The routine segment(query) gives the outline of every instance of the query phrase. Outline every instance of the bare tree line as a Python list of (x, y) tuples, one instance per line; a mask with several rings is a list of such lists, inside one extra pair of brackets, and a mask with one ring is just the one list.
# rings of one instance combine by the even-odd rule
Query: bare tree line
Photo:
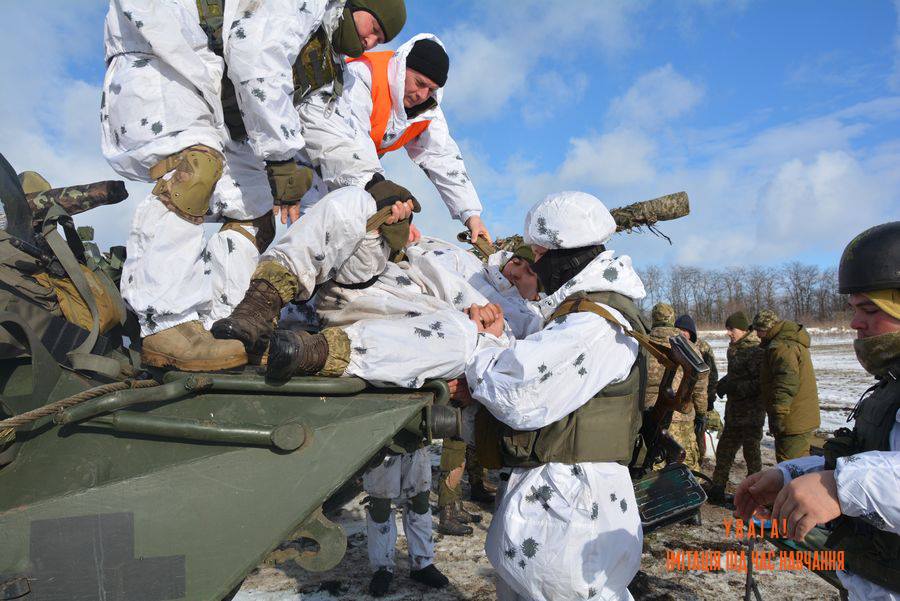
[(641, 301), (641, 308), (648, 312), (656, 302), (670, 302), (678, 314), (689, 313), (700, 324), (715, 328), (723, 328), (726, 317), (734, 311), (744, 310), (751, 319), (758, 310), (766, 308), (775, 310), (781, 317), (807, 324), (826, 324), (845, 320), (846, 298), (837, 292), (837, 271), (835, 267), (822, 268), (794, 261), (775, 267), (754, 266), (713, 269), (677, 265), (671, 266), (651, 266), (639, 271), (648, 295)]

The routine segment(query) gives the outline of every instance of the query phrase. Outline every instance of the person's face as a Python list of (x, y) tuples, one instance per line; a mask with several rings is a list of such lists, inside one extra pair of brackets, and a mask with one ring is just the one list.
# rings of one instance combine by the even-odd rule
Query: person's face
[(886, 313), (867, 297), (862, 294), (851, 294), (847, 301), (854, 312), (850, 327), (856, 330), (858, 338), (866, 338), (883, 334), (900, 332), (900, 321)]
[(517, 289), (520, 295), (527, 300), (538, 300), (538, 280), (529, 263), (523, 259), (516, 257), (512, 257), (503, 268), (502, 273)]
[(747, 331), (736, 328), (727, 328), (726, 331), (728, 337), (732, 343), (736, 342), (743, 337)]
[(689, 341), (690, 341), (690, 334), (687, 330), (681, 329), (679, 327), (680, 333), (682, 336), (683, 337)]
[(405, 108), (409, 109), (418, 105), (426, 101), (430, 94), (439, 89), (439, 86), (432, 80), (421, 73), (408, 67), (406, 70), (404, 96), (403, 103)]
[(376, 18), (370, 13), (364, 10), (357, 10), (352, 13), (356, 30), (359, 36), (360, 42), (363, 47), (366, 51), (373, 49), (377, 45), (385, 42), (385, 36)]

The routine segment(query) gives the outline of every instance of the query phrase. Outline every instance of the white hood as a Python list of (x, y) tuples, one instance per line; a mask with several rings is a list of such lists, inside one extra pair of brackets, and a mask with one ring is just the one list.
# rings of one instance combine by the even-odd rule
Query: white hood
[(539, 301), (533, 302), (546, 320), (566, 298), (577, 292), (593, 292), (608, 291), (620, 293), (636, 301), (647, 295), (644, 286), (639, 276), (632, 266), (631, 258), (626, 255), (616, 257), (614, 251), (606, 250), (591, 261), (585, 268), (553, 294)]
[[(406, 114), (403, 102), (405, 88), (406, 58), (415, 43), (420, 40), (427, 39), (433, 40), (446, 50), (445, 46), (434, 34), (424, 33), (415, 36), (400, 46), (391, 59), (388, 68), (388, 77), (390, 84), (393, 116), (401, 122), (408, 120)], [(429, 119), (435, 109), (430, 109), (417, 116), (409, 122), (414, 122)], [(439, 88), (430, 95), (440, 105), (443, 94), (443, 88)]]

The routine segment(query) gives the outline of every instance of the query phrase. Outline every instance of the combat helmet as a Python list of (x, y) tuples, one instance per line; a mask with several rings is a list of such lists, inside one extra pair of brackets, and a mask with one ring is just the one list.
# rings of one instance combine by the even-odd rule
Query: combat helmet
[(838, 272), (839, 293), (849, 294), (888, 289), (900, 289), (900, 220), (876, 226), (866, 230), (858, 235), (846, 246), (841, 257)]

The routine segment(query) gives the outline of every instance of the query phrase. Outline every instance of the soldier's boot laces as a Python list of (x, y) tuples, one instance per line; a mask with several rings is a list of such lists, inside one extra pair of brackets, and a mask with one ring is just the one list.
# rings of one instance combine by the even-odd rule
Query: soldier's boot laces
[(454, 511), (456, 519), (461, 523), (466, 524), (479, 523), (483, 520), (480, 514), (468, 512), (463, 506), (461, 501), (456, 501), (455, 504)]
[(143, 365), (155, 367), (171, 367), (184, 371), (214, 371), (238, 367), (247, 364), (247, 356), (243, 346), (238, 340), (219, 340), (206, 330), (199, 321), (193, 320), (145, 337), (142, 342), (141, 360)]
[(454, 510), (455, 503), (449, 503), (440, 509), (439, 518), (438, 532), (442, 534), (453, 536), (465, 536), (470, 535), (474, 532), (471, 527), (464, 524), (459, 521)]
[(242, 342), (247, 353), (254, 362), (259, 362), (267, 347), (283, 304), (282, 299), (275, 287), (264, 279), (253, 279), (250, 283), (247, 292), (230, 316), (214, 322), (211, 329), (212, 335), (219, 339), (233, 339)]
[(369, 592), (372, 597), (383, 597), (388, 591), (393, 578), (392, 572), (384, 568), (381, 568), (374, 573), (369, 585)]
[(329, 353), (329, 345), (324, 335), (320, 334), (313, 334), (300, 330), (277, 329), (272, 336), (269, 349), (266, 376), (271, 379), (279, 381), (284, 381), (296, 375), (313, 375), (324, 369)]
[(430, 564), (424, 568), (410, 571), (410, 578), (427, 586), (438, 589), (447, 586), (450, 580), (433, 565), (435, 564)]

